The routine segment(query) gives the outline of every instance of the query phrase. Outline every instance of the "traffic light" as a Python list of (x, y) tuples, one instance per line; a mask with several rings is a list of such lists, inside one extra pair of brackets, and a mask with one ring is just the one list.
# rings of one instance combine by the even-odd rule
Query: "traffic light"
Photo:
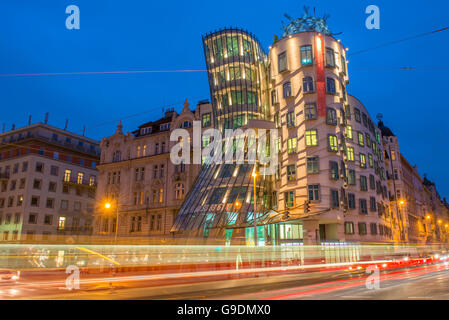
[(310, 202), (311, 201), (307, 200), (305, 201), (304, 202), (304, 213), (309, 213), (310, 209)]

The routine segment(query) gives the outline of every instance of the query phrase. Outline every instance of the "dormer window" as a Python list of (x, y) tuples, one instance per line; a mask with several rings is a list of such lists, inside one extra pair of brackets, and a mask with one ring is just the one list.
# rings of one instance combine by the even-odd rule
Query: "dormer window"
[(181, 128), (187, 128), (192, 127), (192, 123), (189, 121), (185, 121), (181, 124)]
[(145, 127), (147, 128), (142, 128), (141, 131), (141, 135), (148, 134), (152, 132), (152, 127)]
[(165, 123), (160, 125), (160, 129), (161, 131), (168, 130), (170, 127), (170, 123)]

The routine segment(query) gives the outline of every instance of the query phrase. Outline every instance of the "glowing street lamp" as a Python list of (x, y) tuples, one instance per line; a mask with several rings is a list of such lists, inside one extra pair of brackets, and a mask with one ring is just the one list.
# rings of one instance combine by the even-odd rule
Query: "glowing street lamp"
[(399, 203), (400, 205), (404, 205), (405, 203), (405, 201), (404, 200), (400, 200)]
[[(115, 205), (116, 209), (116, 218), (115, 235), (115, 243), (117, 243), (118, 230), (119, 222), (119, 215), (118, 206), (118, 202), (117, 200)], [(104, 208), (108, 210), (112, 208), (112, 204), (110, 202), (106, 202), (104, 205)]]

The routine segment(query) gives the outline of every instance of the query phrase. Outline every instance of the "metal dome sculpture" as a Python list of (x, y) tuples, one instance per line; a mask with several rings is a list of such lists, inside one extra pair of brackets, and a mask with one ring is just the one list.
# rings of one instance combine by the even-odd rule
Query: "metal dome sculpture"
[(320, 18), (315, 16), (315, 7), (313, 10), (313, 15), (309, 15), (309, 7), (304, 6), (304, 13), (302, 17), (294, 19), (287, 14), (283, 15), (290, 21), (286, 26), (282, 21), (284, 32), (282, 36), (283, 38), (289, 35), (301, 32), (312, 31), (320, 32), (327, 35), (332, 35), (332, 33), (327, 25), (326, 21), (330, 16), (326, 14)]

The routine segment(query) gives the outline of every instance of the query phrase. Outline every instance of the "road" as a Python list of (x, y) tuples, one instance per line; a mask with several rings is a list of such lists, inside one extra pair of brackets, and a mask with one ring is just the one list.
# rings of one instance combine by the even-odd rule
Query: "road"
[(113, 277), (109, 276), (81, 275), (79, 290), (66, 290), (65, 277), (60, 274), (42, 277), (23, 277), (17, 284), (0, 284), (0, 300), (7, 299), (150, 299), (229, 299), (233, 300), (248, 299), (253, 300), (264, 299), (273, 300), (296, 299), (309, 299), (313, 300), (330, 299), (449, 299), (449, 267), (447, 261), (435, 264), (380, 271), (378, 288), (368, 289), (366, 283), (372, 276), (363, 270), (349, 270), (308, 272), (288, 271), (272, 273), (227, 274), (199, 273), (195, 275), (189, 274), (179, 274), (171, 278), (165, 275), (149, 275), (144, 273), (120, 274)]

